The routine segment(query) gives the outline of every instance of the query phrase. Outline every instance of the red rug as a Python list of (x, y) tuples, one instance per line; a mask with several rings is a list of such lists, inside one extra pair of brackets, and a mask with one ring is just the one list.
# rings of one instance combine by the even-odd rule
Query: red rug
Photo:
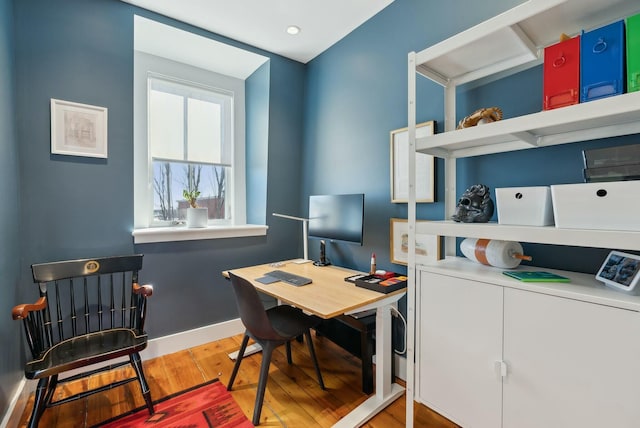
[(97, 425), (103, 428), (109, 427), (128, 428), (150, 427), (157, 428), (198, 428), (202, 427), (233, 428), (253, 427), (252, 423), (248, 420), (224, 385), (216, 379), (179, 393), (154, 401), (155, 414), (150, 416), (146, 407), (136, 409), (131, 412)]

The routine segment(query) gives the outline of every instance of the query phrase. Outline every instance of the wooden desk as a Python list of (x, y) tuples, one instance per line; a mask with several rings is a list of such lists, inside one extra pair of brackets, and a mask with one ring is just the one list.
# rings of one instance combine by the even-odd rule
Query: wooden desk
[[(405, 294), (407, 290), (400, 290), (388, 294), (384, 294), (358, 287), (353, 284), (345, 282), (344, 278), (361, 272), (333, 266), (318, 267), (310, 263), (298, 264), (285, 261), (280, 267), (268, 264), (248, 267), (222, 272), (227, 277), (229, 271), (249, 281), (262, 292), (325, 319), (376, 308), (376, 389), (375, 394), (353, 410), (334, 425), (334, 428), (360, 426), (404, 393), (404, 388), (391, 380), (392, 361), (391, 342), (391, 306)], [(263, 284), (254, 280), (275, 269), (311, 278), (313, 283), (299, 287), (280, 282)]]

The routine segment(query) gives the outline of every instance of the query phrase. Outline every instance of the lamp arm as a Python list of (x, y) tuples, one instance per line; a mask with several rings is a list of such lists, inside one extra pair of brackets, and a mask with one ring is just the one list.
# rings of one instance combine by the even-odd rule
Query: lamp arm
[(308, 223), (310, 219), (298, 217), (282, 214), (277, 213), (273, 213), (273, 216), (280, 217), (288, 219), (300, 221), (302, 222), (303, 240), (303, 252), (304, 260), (309, 260), (308, 255)]

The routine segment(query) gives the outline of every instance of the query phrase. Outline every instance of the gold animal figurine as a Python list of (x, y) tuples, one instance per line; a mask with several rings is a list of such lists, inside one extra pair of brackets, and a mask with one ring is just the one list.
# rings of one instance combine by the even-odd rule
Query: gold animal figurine
[(473, 113), (460, 121), (457, 127), (459, 129), (475, 126), (480, 123), (489, 123), (501, 120), (503, 116), (502, 110), (498, 107), (491, 107), (487, 108), (482, 108), (477, 110)]

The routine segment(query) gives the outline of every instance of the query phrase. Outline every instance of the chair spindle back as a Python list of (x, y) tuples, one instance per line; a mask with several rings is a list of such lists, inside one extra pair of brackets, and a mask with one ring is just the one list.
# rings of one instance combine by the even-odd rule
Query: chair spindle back
[(40, 301), (44, 306), (43, 311), (32, 311), (23, 320), (27, 333), (27, 341), (34, 359), (39, 357), (45, 350), (58, 343), (84, 334), (119, 328), (130, 329), (143, 333), (146, 310), (146, 298), (137, 292), (138, 286), (138, 272), (142, 267), (142, 255), (133, 255), (37, 264), (32, 265), (33, 281), (39, 284)]

